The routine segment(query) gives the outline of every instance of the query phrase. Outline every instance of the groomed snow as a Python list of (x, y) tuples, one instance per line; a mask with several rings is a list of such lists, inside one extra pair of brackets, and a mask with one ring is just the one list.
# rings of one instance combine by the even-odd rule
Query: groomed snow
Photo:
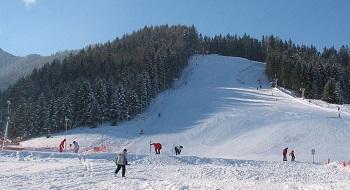
[[(68, 145), (74, 140), (78, 141), (82, 152), (78, 155), (71, 153), (57, 153), (58, 144), (65, 137), (65, 133), (56, 134), (51, 138), (37, 138), (21, 143), (27, 150), (20, 152), (1, 152), (0, 159), (0, 186), (10, 189), (173, 189), (350, 189), (347, 183), (350, 177), (347, 167), (340, 167), (338, 161), (327, 165), (323, 164), (329, 158), (333, 161), (349, 160), (350, 134), (349, 123), (349, 114), (346, 107), (342, 107), (341, 118), (338, 118), (336, 105), (330, 105), (320, 101), (309, 101), (291, 96), (277, 89), (271, 88), (264, 73), (265, 64), (240, 58), (213, 55), (191, 57), (189, 66), (184, 72), (182, 78), (176, 81), (175, 88), (167, 91), (158, 96), (146, 113), (133, 120), (114, 126), (105, 125), (93, 129), (83, 128), (69, 130), (67, 134)], [(113, 176), (115, 152), (128, 148), (131, 165), (127, 167), (127, 179)], [(281, 162), (281, 153), (284, 147), (295, 150), (297, 163)], [(162, 155), (154, 155), (149, 146), (149, 141), (163, 143)], [(184, 145), (182, 157), (173, 156), (173, 145)], [(107, 153), (93, 153), (93, 147), (106, 144), (108, 148)], [(316, 149), (315, 160), (318, 164), (312, 164), (311, 149)], [(262, 81), (263, 89), (257, 90), (257, 79)], [(139, 135), (141, 127), (145, 134)]]

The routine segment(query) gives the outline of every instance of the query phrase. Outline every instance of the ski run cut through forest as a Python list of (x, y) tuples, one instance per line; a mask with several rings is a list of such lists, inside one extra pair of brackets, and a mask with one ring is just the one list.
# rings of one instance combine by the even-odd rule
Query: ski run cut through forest
[[(113, 126), (106, 122), (94, 128), (77, 128), (53, 135), (49, 138), (44, 137), (36, 138), (21, 142), (21, 150), (15, 151), (8, 150), (0, 152), (0, 189), (148, 189), (172, 189), (176, 190), (209, 189), (350, 189), (349, 149), (350, 145), (350, 109), (345, 105), (329, 104), (319, 100), (302, 99), (281, 88), (272, 88), (265, 74), (265, 64), (241, 58), (215, 55), (197, 55), (191, 57), (188, 67), (183, 72), (181, 78), (175, 81), (174, 87), (158, 95), (146, 112), (129, 121)], [(126, 156), (128, 162), (124, 179), (121, 172), (115, 175), (117, 153), (122, 152), (125, 148), (128, 152)], [(160, 154), (155, 154), (153, 143), (162, 143)], [(77, 154), (73, 151), (72, 141), (78, 141), (80, 148)], [(287, 161), (282, 161), (282, 150), (288, 146)], [(175, 155), (175, 145), (183, 147), (180, 155)], [(66, 147), (59, 151), (59, 143), (66, 138)], [(296, 157), (293, 163), (289, 155), (293, 149)]]

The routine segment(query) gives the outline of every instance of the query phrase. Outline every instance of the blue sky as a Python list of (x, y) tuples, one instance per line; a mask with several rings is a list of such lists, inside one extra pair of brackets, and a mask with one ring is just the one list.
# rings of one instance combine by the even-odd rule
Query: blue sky
[(195, 25), (199, 32), (207, 35), (224, 34), (241, 34), (246, 33), (260, 39), (264, 35), (274, 34), (286, 40), (290, 38), (298, 44), (313, 44), (318, 48), (333, 46), (338, 48), (342, 45), (350, 45), (350, 0), (295, 0), (291, 1), (283, 0), (178, 0), (57, 0), (0, 0), (0, 48), (13, 54), (22, 56), (32, 53), (47, 55), (60, 50), (81, 48), (92, 43), (105, 42), (148, 25), (175, 24)]

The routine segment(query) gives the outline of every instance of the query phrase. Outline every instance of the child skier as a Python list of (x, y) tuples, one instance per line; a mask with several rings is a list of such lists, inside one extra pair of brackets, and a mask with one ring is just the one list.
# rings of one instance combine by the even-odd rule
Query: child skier
[(117, 167), (115, 171), (115, 175), (117, 175), (117, 174), (120, 170), (121, 168), (122, 170), (122, 177), (125, 177), (126, 167), (127, 164), (128, 166), (127, 157), (126, 159), (127, 154), (127, 150), (125, 149), (120, 153), (118, 153), (116, 163)]
[(291, 156), (291, 161), (295, 161), (295, 157), (294, 150), (292, 150), (289, 155)]
[(153, 144), (156, 154), (160, 154), (160, 149), (161, 151), (162, 145), (159, 143), (153, 143), (149, 145), (152, 146)]
[(180, 155), (181, 151), (181, 149), (184, 147), (180, 145), (181, 146), (175, 146), (175, 153), (176, 155)]
[(287, 161), (287, 156), (288, 148), (287, 146), (284, 150), (283, 148), (283, 161)]
[(62, 152), (63, 152), (64, 146), (65, 148), (66, 139), (65, 139), (63, 140), (62, 140), (59, 146), (59, 151)]

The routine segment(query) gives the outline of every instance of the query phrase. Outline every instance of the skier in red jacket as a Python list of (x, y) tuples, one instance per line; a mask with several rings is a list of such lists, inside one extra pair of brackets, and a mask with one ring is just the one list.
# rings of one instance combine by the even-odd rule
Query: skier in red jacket
[(63, 140), (62, 140), (59, 146), (59, 151), (62, 152), (63, 152), (64, 146), (65, 148), (66, 139), (65, 139)]
[(153, 145), (155, 150), (156, 154), (160, 154), (160, 149), (161, 151), (162, 145), (159, 143), (153, 143), (149, 145), (153, 146), (151, 145)]

